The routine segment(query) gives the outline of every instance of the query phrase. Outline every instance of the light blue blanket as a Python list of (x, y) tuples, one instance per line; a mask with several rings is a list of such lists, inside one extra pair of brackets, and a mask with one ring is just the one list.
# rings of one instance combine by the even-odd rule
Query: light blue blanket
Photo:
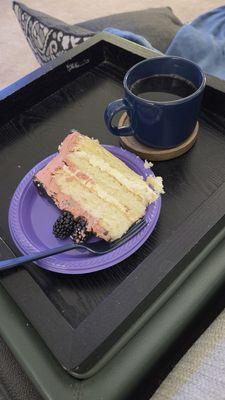
[[(192, 22), (180, 28), (171, 42), (166, 52), (166, 55), (174, 55), (184, 57), (197, 63), (206, 73), (225, 79), (225, 6), (222, 6), (200, 16)], [(113, 28), (107, 28), (105, 30), (140, 44), (153, 50), (161, 54), (157, 49), (153, 48), (151, 44), (144, 38), (131, 32), (121, 30)]]
[(105, 28), (104, 31), (107, 32), (117, 35), (124, 38), (125, 39), (130, 40), (134, 42), (150, 49), (157, 52), (158, 53), (163, 54), (153, 47), (149, 41), (142, 36), (140, 35), (138, 35), (132, 32), (119, 29), (111, 27), (107, 27), (109, 28)]
[(175, 36), (166, 52), (167, 55), (174, 55), (186, 58), (195, 62), (207, 73), (218, 77), (225, 80), (225, 6), (222, 6), (200, 16), (192, 22), (181, 27)]

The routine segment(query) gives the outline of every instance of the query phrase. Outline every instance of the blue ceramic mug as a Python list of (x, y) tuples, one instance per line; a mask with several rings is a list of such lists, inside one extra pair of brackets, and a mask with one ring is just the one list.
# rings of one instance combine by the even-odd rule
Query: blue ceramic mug
[[(178, 57), (169, 57), (165, 56), (144, 60), (132, 67), (126, 74), (123, 81), (124, 89), (124, 98), (114, 101), (108, 105), (105, 111), (105, 123), (112, 134), (119, 136), (129, 136), (133, 135), (139, 142), (152, 147), (161, 148), (171, 148), (176, 146), (185, 141), (193, 131), (196, 125), (206, 82), (206, 78), (201, 68), (189, 60)], [(171, 101), (154, 101), (144, 99), (133, 93), (131, 90), (136, 82), (154, 75), (161, 76), (169, 75), (181, 78), (181, 81), (187, 81), (194, 86), (194, 90), (190, 95)], [(111, 122), (116, 113), (126, 111), (129, 117), (130, 125), (119, 128)]]

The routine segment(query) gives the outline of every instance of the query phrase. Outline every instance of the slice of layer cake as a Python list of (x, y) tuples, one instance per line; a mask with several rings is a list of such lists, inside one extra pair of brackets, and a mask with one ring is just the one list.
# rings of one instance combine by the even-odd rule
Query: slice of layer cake
[(154, 189), (154, 177), (151, 181), (151, 186), (140, 176), (129, 168), (126, 164), (113, 155), (103, 147), (96, 141), (75, 131), (68, 135), (59, 147), (59, 152), (43, 169), (38, 172), (34, 178), (35, 184), (43, 189), (52, 199), (59, 209), (68, 212), (75, 218), (81, 217), (86, 221), (87, 231), (93, 232), (99, 237), (104, 239), (110, 241), (120, 238), (129, 228), (134, 223), (144, 216), (147, 206), (156, 200), (163, 189), (161, 185), (156, 185), (158, 189)]

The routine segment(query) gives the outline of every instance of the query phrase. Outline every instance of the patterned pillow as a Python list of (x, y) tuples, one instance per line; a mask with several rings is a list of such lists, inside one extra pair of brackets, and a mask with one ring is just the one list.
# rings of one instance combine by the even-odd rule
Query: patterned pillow
[(75, 25), (76, 26), (71, 26), (47, 15), (28, 8), (24, 4), (13, 1), (13, 9), (30, 46), (39, 63), (42, 64), (54, 59), (58, 56), (73, 48), (86, 40), (95, 34), (88, 30)]

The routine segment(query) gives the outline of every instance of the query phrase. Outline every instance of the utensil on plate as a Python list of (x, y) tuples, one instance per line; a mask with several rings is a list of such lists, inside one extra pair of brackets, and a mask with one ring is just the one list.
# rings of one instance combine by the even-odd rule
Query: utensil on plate
[(75, 249), (80, 248), (86, 249), (86, 250), (97, 255), (100, 255), (108, 253), (113, 250), (125, 243), (133, 237), (142, 229), (147, 225), (144, 217), (140, 221), (132, 225), (125, 235), (121, 238), (112, 242), (107, 242), (103, 240), (98, 241), (93, 243), (79, 243), (81, 244), (70, 243), (66, 245), (57, 247), (56, 248), (44, 250), (33, 254), (27, 255), (22, 256), (1, 261), (0, 262), (0, 270), (6, 270), (25, 263), (34, 261), (51, 256)]

